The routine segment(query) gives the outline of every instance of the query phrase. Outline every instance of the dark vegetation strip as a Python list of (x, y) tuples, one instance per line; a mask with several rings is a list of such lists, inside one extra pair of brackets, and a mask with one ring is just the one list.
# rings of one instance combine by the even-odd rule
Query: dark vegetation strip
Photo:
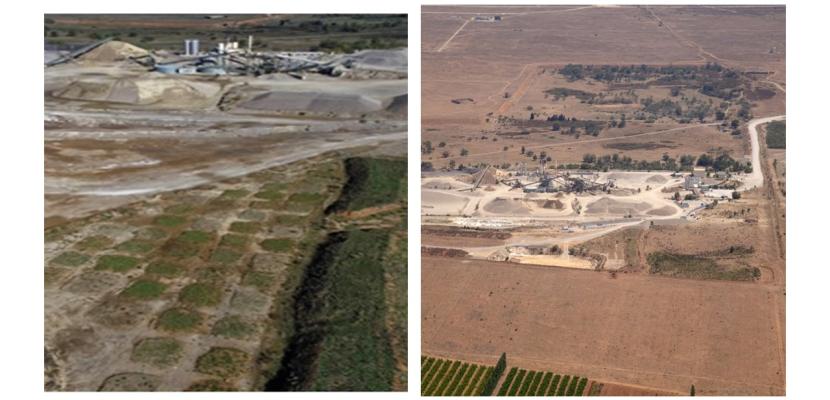
[(442, 381), (434, 395), (439, 396), (443, 394), (447, 387), (450, 382), (455, 375), (461, 363), (460, 361), (454, 361), (447, 375), (442, 380)]
[(588, 378), (582, 377), (579, 381), (576, 390), (575, 394), (579, 396), (581, 396), (585, 393), (585, 388), (588, 382)]
[(534, 371), (529, 371), (526, 377), (522, 383), (522, 384), (518, 393), (519, 396), (523, 396), (527, 395), (527, 391), (528, 392), (533, 380), (534, 380), (536, 376), (536, 372)]
[(481, 382), (481, 378), (483, 373), (488, 369), (483, 366), (479, 366), (472, 378), (471, 382), (469, 384), (462, 393), (463, 396), (467, 396), (471, 395)]
[(573, 396), (575, 393), (578, 382), (578, 377), (573, 377), (571, 380), (569, 385), (566, 391), (566, 396)]
[(509, 390), (510, 386), (516, 375), (518, 370), (516, 367), (511, 368), (502, 385), (498, 392), (498, 396), (506, 396)]
[(405, 159), (350, 158), (345, 161), (346, 172), (348, 176), (348, 180), (338, 200), (330, 206), (327, 212), (353, 211), (396, 202), (406, 198), (406, 182), (407, 164)]
[(441, 367), (432, 379), (428, 386), (426, 390), (423, 394), (426, 396), (432, 395), (452, 364), (452, 362), (448, 360), (443, 360)]
[(570, 381), (570, 377), (569, 375), (565, 375), (560, 383), (556, 393), (556, 396), (564, 396), (568, 385)]
[(547, 372), (542, 380), (540, 385), (537, 390), (535, 394), (537, 396), (543, 396), (547, 393), (547, 389), (553, 376), (553, 372)]
[(422, 395), (425, 391), (429, 383), (436, 374), (438, 370), (442, 367), (445, 360), (436, 359), (430, 366), (428, 369), (422, 371), (421, 391)]
[(546, 394), (546, 396), (554, 396), (556, 392), (559, 383), (561, 379), (561, 377), (559, 374), (555, 374), (553, 378), (552, 379), (550, 386)]
[(541, 372), (536, 372), (531, 383), (530, 384), (528, 391), (523, 394), (525, 395), (533, 396), (535, 395), (540, 383), (542, 377), (544, 373), (544, 372), (539, 371)]
[(452, 395), (457, 390), (458, 386), (462, 379), (464, 375), (466, 375), (467, 371), (470, 366), (468, 363), (463, 363), (456, 374), (453, 378), (448, 387), (446, 392), (442, 394), (448, 396)]
[(451, 394), (453, 396), (461, 396), (466, 388), (469, 384), (472, 377), (476, 370), (479, 366), (475, 364), (471, 364), (467, 369), (466, 373), (462, 378), (458, 385), (455, 389)]
[(494, 391), (503, 372), (506, 367), (506, 354), (502, 353), (499, 359), (494, 367), (493, 372), (487, 379), (479, 394), (483, 396), (490, 396)]
[(528, 371), (521, 368), (518, 372), (514, 381), (510, 387), (510, 389), (508, 392), (508, 396), (516, 396), (520, 387), (520, 386), (524, 379)]
[(383, 260), (390, 233), (382, 230), (354, 230), (330, 234), (325, 243), (319, 247), (313, 260), (306, 270), (302, 283), (295, 295), (294, 315), (296, 328), (276, 376), (266, 384), (266, 391), (292, 391), (305, 390), (344, 391), (352, 390), (375, 391), (390, 390), (394, 371), (394, 363), (385, 323)]

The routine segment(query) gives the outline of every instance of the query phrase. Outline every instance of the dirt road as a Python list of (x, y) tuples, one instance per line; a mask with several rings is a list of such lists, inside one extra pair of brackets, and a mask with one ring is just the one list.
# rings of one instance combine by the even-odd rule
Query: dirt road
[(784, 115), (760, 118), (751, 120), (748, 125), (752, 149), (752, 163), (753, 171), (745, 180), (742, 190), (750, 190), (757, 187), (762, 187), (764, 179), (760, 159), (760, 146), (758, 137), (757, 126), (775, 121), (785, 120), (786, 116)]

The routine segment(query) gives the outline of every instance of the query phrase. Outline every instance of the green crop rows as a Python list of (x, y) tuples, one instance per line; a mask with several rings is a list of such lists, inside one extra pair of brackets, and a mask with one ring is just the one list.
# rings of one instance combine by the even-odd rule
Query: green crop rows
[(495, 367), (471, 363), (466, 363), (461, 361), (440, 359), (426, 356), (422, 358), (421, 373), (421, 395), (426, 396), (470, 396), (479, 395), (483, 385), (493, 373)]
[[(585, 395), (589, 380), (584, 377), (554, 374), (553, 372), (529, 370), (511, 367), (502, 381), (501, 378), (505, 368), (506, 360), (503, 355), (496, 366), (488, 366), (462, 362), (463, 361), (442, 359), (424, 356), (421, 363), (422, 378), (421, 383), (421, 396), (487, 396), (495, 394), (499, 396), (581, 396)], [(492, 384), (494, 388), (498, 387), (498, 393), (486, 393), (488, 384)], [(496, 383), (489, 383), (494, 379)]]

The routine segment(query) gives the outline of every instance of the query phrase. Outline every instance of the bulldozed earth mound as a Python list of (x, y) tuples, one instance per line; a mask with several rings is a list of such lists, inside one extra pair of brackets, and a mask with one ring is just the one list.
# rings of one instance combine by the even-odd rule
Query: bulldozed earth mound
[(485, 211), (496, 214), (501, 214), (524, 215), (530, 214), (530, 209), (525, 205), (523, 201), (517, 199), (501, 198), (497, 198), (486, 204), (483, 208)]
[(138, 79), (127, 78), (121, 79), (115, 79), (104, 77), (88, 77), (72, 82), (67, 85), (52, 92), (53, 97), (66, 99), (105, 102), (138, 105), (167, 105), (181, 107), (205, 106), (213, 104), (221, 89), (220, 85), (215, 83), (186, 79), (167, 78), (163, 79), (156, 78)]
[(77, 60), (90, 63), (103, 63), (116, 62), (128, 60), (132, 57), (141, 57), (149, 55), (148, 51), (139, 47), (125, 42), (117, 41), (109, 41), (80, 56)]
[(386, 108), (386, 111), (398, 116), (406, 118), (408, 111), (408, 95), (401, 95), (393, 98), (392, 100)]
[(638, 214), (644, 211), (648, 210), (653, 207), (649, 203), (643, 202), (634, 203), (615, 200), (607, 197), (602, 197), (602, 198), (588, 205), (586, 210), (586, 214)]

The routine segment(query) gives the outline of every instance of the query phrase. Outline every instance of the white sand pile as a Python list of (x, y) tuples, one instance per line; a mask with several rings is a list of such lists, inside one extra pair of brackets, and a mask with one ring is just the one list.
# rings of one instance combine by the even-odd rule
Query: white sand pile
[(148, 51), (144, 49), (125, 42), (117, 41), (109, 41), (80, 56), (79, 60), (86, 62), (100, 63), (124, 61), (130, 59), (130, 57), (139, 57), (149, 55)]

